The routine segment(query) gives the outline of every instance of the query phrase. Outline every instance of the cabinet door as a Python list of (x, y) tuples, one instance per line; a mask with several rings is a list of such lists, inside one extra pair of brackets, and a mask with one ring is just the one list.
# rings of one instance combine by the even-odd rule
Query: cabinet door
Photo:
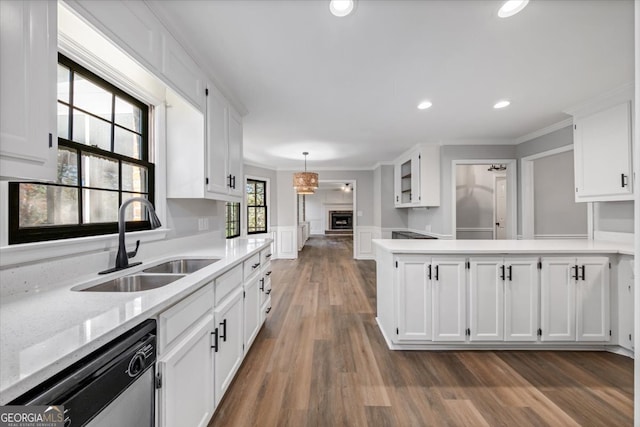
[(632, 184), (633, 179), (631, 141), (631, 102), (625, 102), (594, 114), (576, 119), (574, 139), (575, 175), (577, 189), (576, 201), (620, 200), (630, 200), (633, 193)]
[(411, 193), (410, 201), (411, 205), (420, 205), (421, 199), (420, 186), (421, 182), (420, 169), (420, 160), (421, 156), (419, 152), (417, 152), (412, 155), (411, 160)]
[(207, 426), (214, 410), (213, 364), (212, 335), (211, 337), (213, 317), (210, 313), (196, 326), (187, 333), (183, 340), (159, 360), (157, 365), (162, 378), (162, 386), (158, 391), (159, 425), (163, 427), (186, 426)]
[(205, 90), (204, 79), (198, 66), (179, 43), (174, 38), (167, 34), (162, 34), (162, 72), (172, 87), (180, 93), (198, 108), (203, 110), (205, 101)]
[(226, 100), (214, 87), (210, 87), (207, 97), (207, 121), (206, 125), (207, 157), (207, 191), (210, 193), (227, 194), (228, 190), (229, 180), (227, 169), (228, 124), (228, 108)]
[(56, 179), (57, 167), (57, 135), (56, 98), (57, 66), (57, 3), (48, 1), (4, 1), (0, 2), (0, 174), (1, 178), (31, 179), (52, 181)]
[(243, 355), (243, 297), (242, 288), (239, 288), (218, 306), (214, 310), (214, 325), (218, 330), (218, 349), (215, 353), (215, 400), (217, 405), (231, 382), (242, 361)]
[(502, 258), (479, 258), (470, 260), (469, 297), (469, 315), (470, 341), (502, 341), (504, 337), (504, 283), (503, 276), (505, 267)]
[(229, 111), (229, 126), (228, 157), (228, 174), (232, 177), (229, 191), (229, 195), (243, 197), (245, 187), (243, 173), (243, 128), (241, 116), (231, 108)]
[(537, 267), (538, 258), (505, 258), (506, 269), (505, 286), (505, 341), (537, 341), (537, 331), (539, 323), (539, 271)]
[(576, 319), (575, 276), (575, 270), (576, 262), (575, 258), (542, 258), (541, 298), (541, 319), (542, 341), (576, 341), (576, 330), (575, 323)]
[(583, 257), (576, 260), (579, 267), (579, 275), (576, 285), (577, 291), (576, 295), (577, 307), (577, 341), (609, 341), (610, 320), (609, 315), (609, 259), (605, 257)]
[(260, 311), (261, 299), (261, 293), (262, 295), (261, 286), (264, 287), (265, 277), (256, 277), (248, 282), (244, 290), (244, 344), (247, 350), (254, 340), (261, 326), (261, 315)]
[(401, 172), (402, 170), (400, 162), (399, 163), (394, 164), (394, 207), (401, 207), (401, 201), (402, 189), (401, 191), (402, 176)]
[(432, 263), (433, 291), (433, 322), (434, 326), (433, 335), (433, 341), (465, 341), (466, 313), (466, 291), (465, 258), (433, 258)]
[(617, 294), (618, 298), (618, 344), (623, 347), (633, 351), (634, 329), (634, 288), (633, 257), (621, 257), (618, 267)]
[(398, 258), (398, 277), (395, 297), (396, 301), (397, 341), (429, 341), (432, 337), (432, 306), (431, 271), (430, 259), (423, 256), (403, 256)]

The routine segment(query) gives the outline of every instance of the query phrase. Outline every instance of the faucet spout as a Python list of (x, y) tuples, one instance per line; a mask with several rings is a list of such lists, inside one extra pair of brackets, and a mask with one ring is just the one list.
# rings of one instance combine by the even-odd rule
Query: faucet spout
[(140, 197), (134, 197), (123, 202), (119, 209), (118, 216), (118, 249), (115, 262), (115, 267), (101, 272), (98, 274), (104, 274), (128, 268), (141, 263), (129, 264), (129, 256), (126, 250), (125, 241), (125, 229), (126, 225), (125, 218), (125, 212), (127, 207), (134, 202), (139, 202), (145, 206), (148, 210), (151, 229), (155, 229), (160, 227), (161, 223), (155, 212), (153, 205), (147, 199)]

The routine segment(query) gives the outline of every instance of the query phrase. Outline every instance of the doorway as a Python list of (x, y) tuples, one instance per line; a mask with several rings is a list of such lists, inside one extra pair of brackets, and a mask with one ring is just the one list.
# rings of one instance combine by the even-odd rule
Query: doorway
[(452, 238), (457, 239), (489, 240), (498, 239), (517, 239), (517, 186), (515, 185), (517, 177), (517, 161), (513, 159), (482, 159), (480, 160), (453, 160), (452, 165)]

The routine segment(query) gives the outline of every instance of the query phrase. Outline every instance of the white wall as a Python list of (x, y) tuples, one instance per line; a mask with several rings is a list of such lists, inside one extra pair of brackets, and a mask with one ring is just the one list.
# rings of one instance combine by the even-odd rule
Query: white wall
[(538, 238), (560, 238), (581, 236), (586, 239), (588, 234), (587, 203), (575, 203), (573, 150), (538, 159), (533, 161), (534, 177), (534, 235)]

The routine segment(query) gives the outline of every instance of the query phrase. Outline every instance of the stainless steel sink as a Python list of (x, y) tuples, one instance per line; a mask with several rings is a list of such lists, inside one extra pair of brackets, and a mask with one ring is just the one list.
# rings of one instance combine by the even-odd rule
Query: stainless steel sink
[(184, 274), (134, 274), (110, 280), (85, 289), (73, 289), (75, 290), (89, 292), (134, 292), (145, 291), (159, 288), (167, 285), (184, 277)]
[(180, 274), (189, 274), (199, 270), (218, 261), (218, 258), (208, 258), (206, 259), (178, 259), (169, 261), (143, 270), (146, 273), (157, 273)]

